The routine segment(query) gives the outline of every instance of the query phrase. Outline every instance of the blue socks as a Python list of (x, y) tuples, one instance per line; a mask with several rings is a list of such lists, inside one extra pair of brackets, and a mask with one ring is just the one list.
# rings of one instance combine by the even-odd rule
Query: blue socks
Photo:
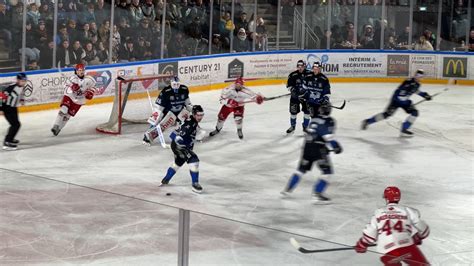
[(307, 128), (309, 125), (310, 121), (311, 120), (305, 117), (302, 124), (303, 128)]
[(290, 125), (293, 127), (297, 126), (296, 125), (296, 118), (290, 118)]
[(297, 174), (293, 174), (290, 179), (288, 185), (287, 190), (290, 191), (291, 191), (296, 187), (300, 180), (300, 176)]
[(174, 176), (176, 172), (172, 167), (169, 167), (167, 171), (166, 176), (165, 175), (164, 179), (169, 181)]
[(412, 124), (411, 122), (407, 121), (405, 121), (402, 125), (402, 130), (406, 130), (410, 128)]
[(375, 117), (376, 116), (372, 117), (366, 120), (368, 124), (372, 124), (376, 122), (377, 122)]
[(320, 193), (324, 192), (324, 191), (326, 188), (328, 184), (324, 179), (318, 179), (318, 181), (314, 186), (314, 192), (316, 193)]
[(190, 171), (190, 174), (192, 179), (192, 183), (199, 183), (199, 172), (196, 172)]

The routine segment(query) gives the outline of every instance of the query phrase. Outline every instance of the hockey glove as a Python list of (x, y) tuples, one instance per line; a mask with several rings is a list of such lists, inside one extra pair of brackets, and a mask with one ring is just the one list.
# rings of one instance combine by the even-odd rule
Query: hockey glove
[(427, 93), (424, 97), (427, 101), (431, 101), (432, 100), (432, 96), (428, 94)]
[(91, 100), (94, 96), (94, 92), (91, 90), (89, 89), (85, 91), (84, 95), (87, 100)]
[(357, 253), (365, 253), (367, 250), (368, 244), (364, 242), (362, 238), (355, 244), (354, 248)]
[(330, 142), (330, 143), (332, 147), (332, 149), (335, 154), (339, 154), (342, 153), (343, 150), (339, 143), (336, 141), (334, 140)]
[(263, 96), (259, 94), (259, 95), (256, 96), (256, 103), (258, 104), (262, 104), (264, 100), (264, 97)]
[(0, 102), (6, 101), (8, 99), (8, 95), (3, 92), (0, 92)]
[(325, 97), (324, 97), (320, 100), (319, 104), (321, 105), (325, 105), (330, 103), (329, 98)]
[(422, 239), (418, 233), (417, 233), (413, 235), (412, 238), (415, 245), (421, 245), (422, 243)]

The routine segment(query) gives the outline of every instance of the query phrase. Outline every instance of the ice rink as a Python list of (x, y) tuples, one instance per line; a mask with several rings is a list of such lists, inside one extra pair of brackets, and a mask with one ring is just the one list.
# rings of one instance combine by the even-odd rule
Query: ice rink
[[(297, 165), (303, 141), (301, 126), (302, 116), (298, 116), (298, 128), (294, 135), (286, 136), (285, 132), (289, 125), (288, 97), (266, 102), (262, 105), (247, 104), (244, 122), (244, 140), (238, 140), (232, 116), (226, 123), (222, 133), (212, 139), (196, 144), (195, 150), (201, 160), (200, 175), (204, 193), (200, 195), (191, 192), (188, 167), (184, 166), (173, 179), (171, 187), (157, 187), (173, 159), (171, 150), (158, 146), (147, 147), (140, 144), (146, 125), (125, 126), (122, 136), (96, 134), (95, 126), (108, 120), (112, 104), (85, 106), (66, 126), (57, 138), (49, 132), (58, 110), (19, 114), (22, 125), (18, 138), (21, 142), (20, 151), (0, 152), (0, 265), (50, 265), (73, 264), (116, 265), (177, 265), (178, 208), (191, 209), (190, 265), (379, 265), (379, 253), (356, 254), (353, 250), (309, 255), (298, 253), (287, 241), (292, 236), (309, 248), (332, 248), (355, 244), (376, 208), (383, 206), (382, 193), (387, 184), (399, 186), (402, 191), (402, 204), (418, 208), (431, 229), (431, 233), (420, 248), (434, 265), (474, 265), (473, 128), (474, 88), (465, 86), (451, 86), (449, 91), (419, 106), (420, 115), (413, 127), (415, 138), (399, 138), (399, 126), (407, 116), (401, 109), (390, 119), (371, 126), (368, 131), (360, 131), (360, 121), (383, 110), (397, 84), (332, 83), (333, 103), (338, 106), (344, 98), (348, 101), (344, 111), (332, 110), (337, 123), (337, 136), (345, 152), (332, 156), (336, 172), (327, 192), (333, 203), (325, 206), (313, 205), (310, 200), (312, 187), (320, 173), (315, 169), (305, 177), (290, 199), (281, 199), (279, 194)], [(201, 125), (208, 132), (214, 128), (219, 107), (219, 90), (191, 94), (192, 103), (203, 105), (206, 114)], [(283, 85), (252, 87), (267, 97), (287, 93)], [(442, 90), (446, 86), (425, 84), (421, 88), (431, 94)], [(144, 106), (143, 110), (148, 110), (147, 100), (138, 100), (128, 106)], [(7, 127), (6, 119), (0, 118), (0, 127), (3, 135)], [(422, 99), (413, 95), (412, 100)]]

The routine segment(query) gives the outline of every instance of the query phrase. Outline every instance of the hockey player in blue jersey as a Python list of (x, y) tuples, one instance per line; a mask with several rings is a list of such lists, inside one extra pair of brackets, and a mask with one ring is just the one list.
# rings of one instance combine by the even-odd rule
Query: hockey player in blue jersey
[(402, 125), (401, 130), (401, 136), (412, 136), (414, 133), (408, 130), (412, 125), (418, 116), (419, 112), (412, 103), (413, 102), (409, 99), (412, 94), (417, 94), (422, 97), (429, 101), (433, 98), (427, 93), (419, 90), (421, 85), (420, 82), (424, 74), (423, 70), (419, 69), (412, 78), (405, 80), (394, 92), (390, 103), (384, 112), (362, 121), (362, 130), (366, 130), (369, 125), (377, 122), (387, 118), (393, 115), (398, 108), (402, 108), (406, 113), (411, 114), (405, 121)]
[(192, 105), (189, 96), (189, 91), (188, 87), (182, 84), (177, 76), (173, 76), (170, 81), (170, 85), (166, 86), (160, 93), (156, 101), (157, 108), (148, 120), (150, 124), (150, 128), (145, 132), (143, 140), (144, 144), (151, 144), (155, 138), (159, 136), (160, 132), (164, 132), (168, 128), (175, 125), (177, 122), (181, 122), (188, 118), (192, 109)]
[(194, 143), (198, 129), (198, 124), (202, 119), (204, 115), (203, 108), (199, 105), (194, 105), (192, 109), (192, 115), (184, 121), (180, 128), (173, 132), (170, 136), (172, 140), (171, 146), (172, 152), (173, 150), (175, 160), (172, 166), (168, 168), (166, 175), (161, 181), (162, 185), (167, 185), (180, 167), (186, 162), (189, 166), (192, 182), (192, 190), (197, 193), (202, 193), (202, 188), (199, 182), (199, 157), (193, 152)]
[(303, 87), (303, 83), (306, 76), (310, 72), (306, 70), (306, 66), (303, 60), (299, 60), (297, 63), (297, 69), (289, 74), (287, 82), (287, 88), (291, 93), (289, 109), (290, 113), (290, 128), (287, 129), (286, 133), (289, 134), (295, 131), (296, 123), (297, 119), (297, 115), (301, 110), (304, 114), (304, 119), (302, 124), (304, 132), (309, 124), (310, 119), (310, 115), (307, 106), (305, 89)]
[(306, 75), (303, 83), (303, 87), (305, 91), (305, 96), (308, 108), (310, 113), (317, 114), (319, 107), (323, 104), (330, 103), (330, 97), (331, 93), (329, 81), (325, 75), (321, 73), (321, 64), (318, 62), (314, 62), (312, 68), (312, 72)]
[(334, 136), (335, 132), (335, 121), (330, 115), (332, 107), (329, 103), (324, 103), (318, 108), (318, 113), (311, 121), (308, 127), (302, 156), (300, 160), (298, 169), (290, 178), (286, 187), (281, 193), (285, 196), (292, 192), (295, 188), (304, 174), (308, 171), (310, 171), (315, 162), (321, 171), (323, 176), (315, 183), (313, 190), (313, 199), (315, 204), (322, 204), (327, 203), (331, 200), (323, 194), (328, 185), (328, 180), (333, 174), (333, 167), (330, 159), (329, 154), (332, 151), (337, 154), (342, 153), (342, 146), (336, 141)]

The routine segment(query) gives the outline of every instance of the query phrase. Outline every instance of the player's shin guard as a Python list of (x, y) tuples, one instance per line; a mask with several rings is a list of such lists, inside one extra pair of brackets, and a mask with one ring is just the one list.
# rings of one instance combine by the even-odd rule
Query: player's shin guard
[(304, 119), (302, 125), (304, 130), (305, 129), (308, 127), (308, 126), (310, 122), (310, 115), (308, 114), (304, 114)]
[(315, 183), (314, 187), (314, 191), (312, 191), (316, 194), (320, 194), (324, 192), (328, 184), (328, 183), (325, 179), (321, 179), (321, 178)]
[(162, 180), (162, 184), (168, 184), (169, 182), (176, 173), (179, 168), (174, 162), (172, 166), (168, 168), (166, 175)]
[(189, 163), (190, 173), (193, 185), (195, 183), (199, 183), (199, 162), (192, 162), (194, 163)]
[(288, 193), (293, 191), (296, 187), (299, 182), (300, 181), (303, 174), (302, 172), (298, 171), (296, 171), (290, 178), (287, 185), (284, 190), (283, 192), (284, 192)]
[(412, 115), (410, 115), (405, 121), (402, 125), (402, 131), (404, 131), (410, 128), (412, 124), (413, 124), (417, 117), (418, 116)]

